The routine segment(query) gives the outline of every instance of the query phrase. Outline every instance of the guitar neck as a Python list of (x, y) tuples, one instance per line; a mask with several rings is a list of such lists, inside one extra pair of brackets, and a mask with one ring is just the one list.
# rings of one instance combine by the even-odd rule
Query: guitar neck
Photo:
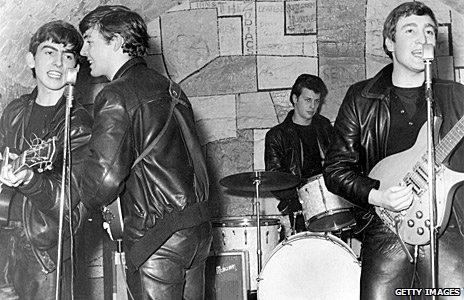
[(435, 155), (436, 163), (439, 164), (443, 163), (443, 162), (460, 141), (464, 135), (464, 115), (443, 138), (438, 145), (435, 151)]

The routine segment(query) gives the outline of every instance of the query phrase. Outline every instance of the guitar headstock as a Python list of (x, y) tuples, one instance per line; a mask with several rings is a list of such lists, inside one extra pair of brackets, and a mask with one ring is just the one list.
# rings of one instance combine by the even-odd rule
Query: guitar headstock
[(21, 164), (30, 168), (36, 168), (39, 172), (43, 172), (44, 170), (48, 170), (52, 168), (52, 163), (56, 155), (56, 136), (45, 141), (37, 138), (32, 141), (30, 149), (26, 150), (21, 156)]

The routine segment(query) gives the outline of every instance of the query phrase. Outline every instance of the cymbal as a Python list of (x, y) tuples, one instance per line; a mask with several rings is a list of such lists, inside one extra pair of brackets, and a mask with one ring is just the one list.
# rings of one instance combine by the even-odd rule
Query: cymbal
[(231, 189), (243, 191), (255, 191), (257, 182), (259, 179), (259, 191), (270, 191), (288, 189), (294, 187), (299, 184), (299, 179), (297, 176), (287, 173), (271, 171), (257, 171), (253, 172), (247, 172), (230, 175), (221, 179), (219, 183), (223, 186)]

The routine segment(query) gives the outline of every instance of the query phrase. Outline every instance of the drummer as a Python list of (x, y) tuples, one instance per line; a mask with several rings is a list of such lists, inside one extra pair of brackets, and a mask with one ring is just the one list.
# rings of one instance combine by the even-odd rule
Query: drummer
[[(323, 116), (319, 112), (328, 92), (326, 85), (318, 76), (307, 74), (301, 74), (296, 80), (291, 90), (290, 99), (294, 109), (289, 112), (283, 122), (271, 128), (267, 133), (265, 139), (265, 165), (266, 171), (276, 171), (290, 173), (300, 178), (300, 187), (306, 183), (308, 178), (322, 173), (322, 164), (333, 133), (333, 128), (329, 120)], [(299, 232), (306, 230), (303, 214), (297, 213), (302, 211), (302, 206), (298, 198), (297, 189), (293, 188), (288, 190), (274, 191), (274, 195), (279, 201), (278, 208), (281, 213), (289, 215), (290, 224), (294, 231)]]

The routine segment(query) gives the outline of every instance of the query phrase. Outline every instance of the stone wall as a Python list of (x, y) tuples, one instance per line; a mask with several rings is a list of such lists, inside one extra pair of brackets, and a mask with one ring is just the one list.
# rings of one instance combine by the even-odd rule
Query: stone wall
[[(130, 0), (16, 0), (0, 2), (0, 97), (0, 111), (12, 99), (32, 89), (34, 81), (24, 59), (31, 34), (44, 22), (61, 18), (76, 25), (85, 14), (100, 4), (123, 4), (139, 12), (146, 19), (151, 37), (151, 47), (146, 62), (161, 73), (180, 83), (192, 102), (198, 127), (210, 170), (212, 186), (212, 212), (215, 217), (253, 215), (253, 194), (223, 190), (218, 181), (227, 175), (264, 169), (263, 152), (265, 134), (269, 128), (281, 122), (292, 107), (288, 99), (291, 85), (300, 73), (318, 74), (326, 83), (329, 89), (328, 99), (321, 112), (333, 121), (348, 85), (373, 75), (390, 60), (382, 51), (382, 24), (388, 12), (403, 1), (393, 0), (303, 0), (286, 1), (278, 0), (215, 1), (181, 0), (176, 1)], [(436, 13), (440, 24), (439, 39), (435, 69), (439, 77), (464, 82), (464, 8), (461, 0), (424, 0)], [(261, 193), (261, 214), (280, 218), (286, 228), (286, 218), (281, 218), (276, 208), (277, 202), (270, 193)]]
[[(381, 28), (387, 13), (402, 1), (370, 0), (360, 1), (354, 0), (248, 1), (151, 1), (83, 0), (79, 2), (69, 0), (53, 1), (37, 0), (31, 1), (17, 0), (0, 2), (0, 36), (4, 42), (0, 46), (0, 110), (13, 98), (32, 89), (34, 82), (24, 60), (30, 35), (44, 22), (56, 19), (63, 19), (75, 25), (88, 12), (100, 4), (124, 4), (137, 11), (146, 19), (151, 37), (151, 46), (147, 60), (150, 66), (181, 84), (192, 101), (201, 138), (211, 171), (213, 216), (241, 216), (253, 214), (252, 195), (237, 195), (220, 187), (219, 179), (232, 174), (264, 169), (263, 154), (264, 136), (268, 129), (282, 121), (286, 114), (292, 107), (288, 100), (289, 89), (297, 76), (302, 73), (319, 74), (330, 88), (328, 98), (321, 112), (333, 121), (348, 85), (374, 74), (389, 61), (382, 49)], [(435, 68), (439, 77), (460, 80), (464, 75), (464, 29), (459, 25), (464, 19), (462, 5), (453, 0), (433, 1), (424, 1), (433, 8), (440, 22), (440, 35)], [(279, 214), (275, 208), (277, 202), (270, 194), (263, 194), (262, 214)]]

